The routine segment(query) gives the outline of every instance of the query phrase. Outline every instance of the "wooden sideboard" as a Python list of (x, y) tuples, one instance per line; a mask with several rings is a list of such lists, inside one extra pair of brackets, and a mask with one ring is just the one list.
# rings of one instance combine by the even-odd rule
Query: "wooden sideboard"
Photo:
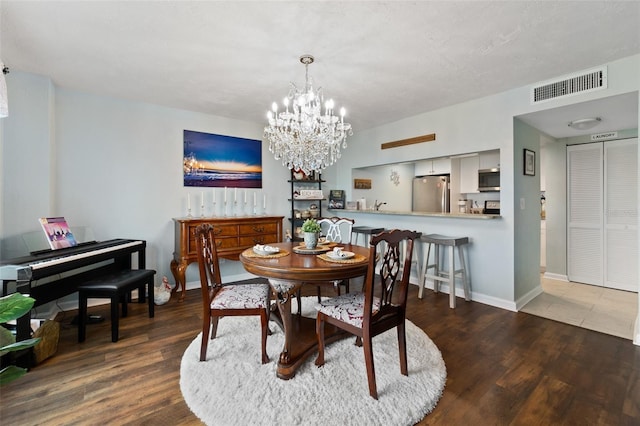
[(211, 224), (214, 228), (217, 250), (219, 257), (237, 261), (242, 251), (257, 244), (268, 244), (282, 241), (282, 224), (283, 216), (251, 216), (247, 217), (221, 217), (199, 218), (174, 218), (175, 230), (175, 242), (173, 259), (170, 265), (171, 271), (176, 282), (174, 292), (181, 288), (180, 302), (184, 299), (186, 287), (185, 282), (185, 273), (189, 264), (197, 261), (195, 230), (200, 224)]

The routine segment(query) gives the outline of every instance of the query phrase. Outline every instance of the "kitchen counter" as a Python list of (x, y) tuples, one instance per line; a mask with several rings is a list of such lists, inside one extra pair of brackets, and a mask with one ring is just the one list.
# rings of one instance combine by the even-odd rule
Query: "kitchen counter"
[(328, 209), (329, 212), (338, 213), (342, 216), (347, 213), (355, 213), (381, 215), (401, 215), (408, 216), (431, 217), (439, 217), (457, 219), (466, 219), (483, 220), (500, 219), (501, 215), (491, 214), (479, 214), (457, 213), (438, 213), (403, 211), (377, 210), (363, 210), (341, 209)]

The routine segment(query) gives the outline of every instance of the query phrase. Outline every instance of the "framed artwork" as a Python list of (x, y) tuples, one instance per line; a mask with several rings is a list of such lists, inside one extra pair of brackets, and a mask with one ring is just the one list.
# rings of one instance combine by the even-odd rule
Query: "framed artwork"
[(535, 176), (535, 152), (527, 149), (524, 149), (524, 175)]
[(260, 140), (256, 140), (184, 130), (183, 139), (183, 179), (185, 187), (228, 187), (251, 188), (262, 188), (262, 144)]
[(371, 179), (354, 179), (354, 189), (371, 189), (372, 182)]

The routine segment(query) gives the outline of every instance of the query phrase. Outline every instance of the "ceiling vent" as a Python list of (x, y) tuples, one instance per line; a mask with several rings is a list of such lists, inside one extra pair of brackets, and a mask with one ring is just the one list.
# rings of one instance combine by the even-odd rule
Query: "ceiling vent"
[(532, 87), (531, 94), (531, 103), (534, 104), (562, 97), (585, 93), (593, 91), (607, 88), (607, 66), (601, 68), (585, 71), (567, 76), (560, 80), (556, 80), (540, 83)]

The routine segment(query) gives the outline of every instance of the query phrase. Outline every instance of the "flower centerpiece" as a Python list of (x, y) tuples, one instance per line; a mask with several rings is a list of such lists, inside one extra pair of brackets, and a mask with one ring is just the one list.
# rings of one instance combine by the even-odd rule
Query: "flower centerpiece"
[(302, 230), (304, 233), (304, 241), (306, 249), (315, 249), (318, 243), (319, 234), (321, 230), (321, 226), (317, 222), (315, 219), (306, 219), (302, 226)]

